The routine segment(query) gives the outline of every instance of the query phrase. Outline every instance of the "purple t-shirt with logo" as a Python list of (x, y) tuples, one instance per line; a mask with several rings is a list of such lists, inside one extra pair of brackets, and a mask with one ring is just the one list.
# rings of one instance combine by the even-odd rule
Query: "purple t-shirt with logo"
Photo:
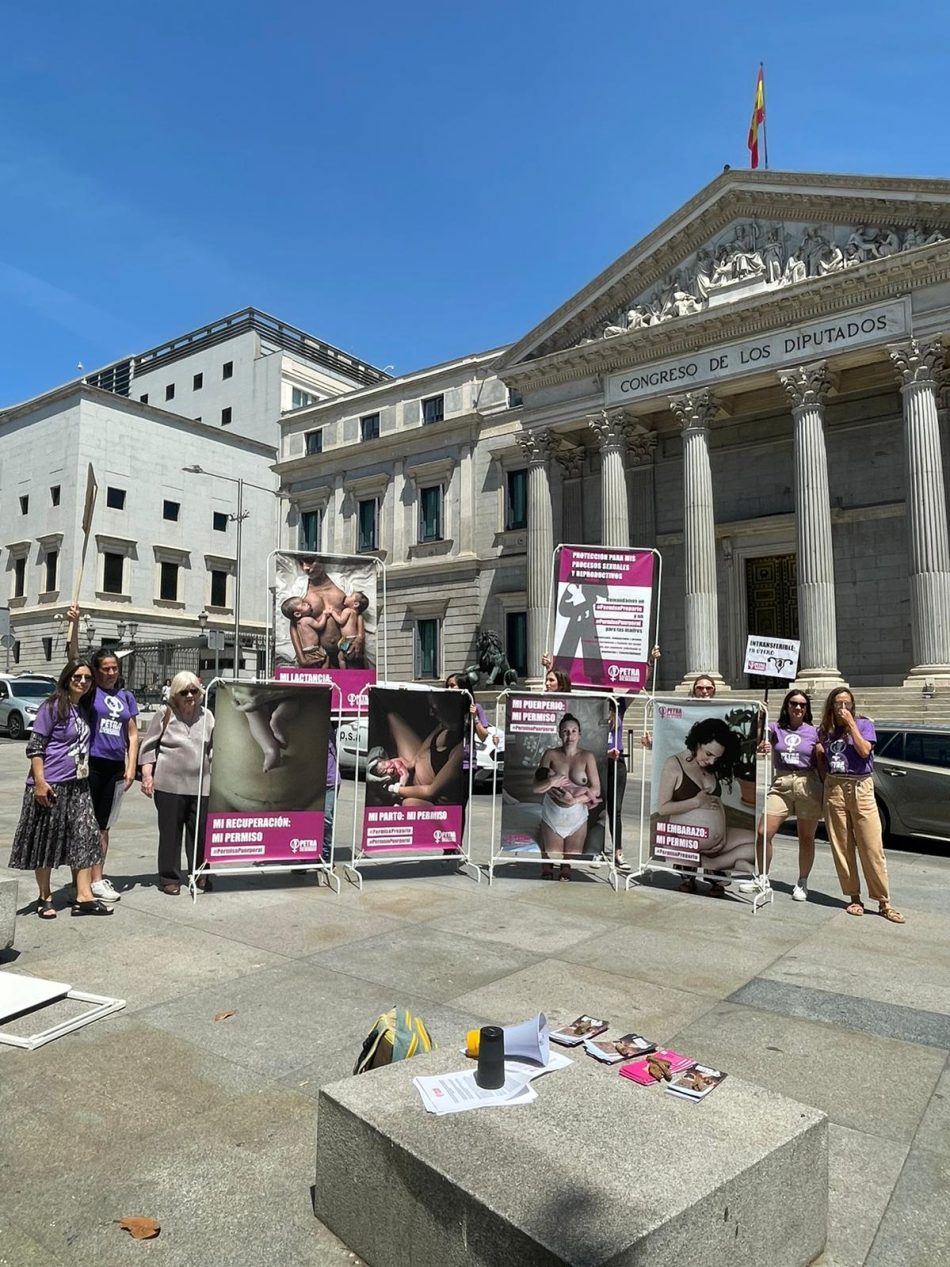
[[(861, 777), (871, 774), (873, 769), (873, 750), (865, 759), (857, 753), (850, 732), (835, 730), (828, 736), (822, 731), (819, 737), (824, 748), (828, 774), (848, 777)], [(872, 721), (868, 718), (859, 717), (855, 719), (860, 736), (873, 745), (876, 741), (876, 732)]]
[(771, 722), (768, 728), (772, 746), (774, 770), (778, 773), (788, 773), (816, 768), (815, 747), (818, 741), (818, 731), (812, 724), (804, 723), (795, 729), (785, 729), (776, 722)]
[[(44, 777), (47, 783), (54, 784), (71, 781), (77, 779), (77, 760), (88, 758), (91, 733), (87, 721), (75, 707), (71, 707), (66, 721), (59, 721), (55, 704), (44, 704), (40, 709), (33, 723), (31, 740), (27, 747), (27, 756), (42, 755), (44, 766)], [(45, 748), (32, 751), (36, 739), (46, 740)], [(34, 786), (35, 782), (31, 771), (26, 780), (27, 786)]]
[(134, 696), (124, 689), (108, 691), (96, 686), (93, 705), (94, 727), (91, 749), (91, 756), (118, 762), (125, 762), (127, 753), (127, 729), (129, 719), (138, 715), (138, 707)]

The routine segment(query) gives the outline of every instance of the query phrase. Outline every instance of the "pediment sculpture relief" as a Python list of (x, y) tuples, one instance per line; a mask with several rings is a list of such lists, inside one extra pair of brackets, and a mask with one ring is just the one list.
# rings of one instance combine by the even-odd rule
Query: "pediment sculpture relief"
[(609, 320), (575, 345), (582, 346), (681, 317), (692, 315), (752, 294), (836, 273), (852, 266), (944, 240), (944, 232), (920, 223), (908, 227), (859, 225), (855, 227), (820, 225), (762, 224), (754, 220), (733, 226), (718, 240), (706, 245), (681, 267), (668, 274), (650, 293), (634, 296)]

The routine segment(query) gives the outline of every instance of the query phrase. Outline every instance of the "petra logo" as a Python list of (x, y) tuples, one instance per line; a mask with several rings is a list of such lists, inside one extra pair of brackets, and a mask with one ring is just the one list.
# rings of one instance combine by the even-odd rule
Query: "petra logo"
[(303, 839), (293, 838), (290, 842), (290, 848), (294, 853), (301, 852), (312, 852), (316, 851), (317, 843), (316, 839)]
[(801, 744), (801, 736), (794, 733), (787, 733), (785, 739), (785, 745), (787, 750), (795, 750), (799, 748)]
[(349, 706), (353, 708), (357, 707), (360, 705), (364, 698), (359, 692), (349, 692), (347, 697)]
[(448, 830), (436, 830), (433, 834), (433, 838), (436, 844), (449, 843), (456, 843), (456, 832)]
[(124, 703), (122, 699), (117, 696), (105, 695), (105, 701), (106, 707), (113, 718), (118, 718), (124, 711)]
[(622, 681), (627, 682), (632, 681), (636, 682), (640, 676), (636, 667), (622, 667), (612, 663), (608, 668), (607, 673), (611, 681)]

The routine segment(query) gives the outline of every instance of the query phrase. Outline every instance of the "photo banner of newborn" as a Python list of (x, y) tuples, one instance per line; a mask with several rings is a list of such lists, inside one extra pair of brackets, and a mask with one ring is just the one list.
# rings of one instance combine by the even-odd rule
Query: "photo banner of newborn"
[(365, 705), (364, 688), (376, 681), (378, 617), (377, 560), (363, 556), (340, 556), (299, 552), (278, 552), (273, 555), (275, 573), (274, 614), (275, 678), (331, 686), (338, 694), (339, 705), (347, 712), (360, 711)]
[(756, 802), (756, 748), (765, 723), (765, 711), (760, 703), (729, 698), (725, 701), (674, 699), (656, 699), (646, 729), (652, 729), (652, 769), (649, 808), (651, 817), (649, 838), (641, 829), (641, 840), (649, 839), (653, 860), (681, 868), (752, 873), (755, 867), (757, 809)]
[(580, 546), (560, 546), (555, 553), (555, 576), (553, 611), (553, 667), (568, 674), (574, 687), (586, 685), (639, 690), (646, 686), (650, 650), (657, 638), (651, 630), (654, 584), (659, 572), (659, 557), (654, 551)]
[(208, 813), (204, 853), (207, 864), (255, 864), (299, 860), (317, 863), (324, 854), (324, 818), (331, 705), (331, 688), (278, 682), (262, 683), (219, 681), (215, 698), (215, 724)]
[(503, 855), (560, 860), (565, 858), (598, 856), (604, 846), (606, 771), (611, 697), (602, 695), (509, 693), (506, 705), (505, 760), (503, 773), (500, 847)]
[(471, 721), (468, 696), (462, 691), (445, 689), (377, 686), (369, 689), (368, 744), (365, 778), (365, 800), (361, 852), (366, 855), (461, 851), (464, 822), (464, 808), (468, 800), (470, 772), (465, 768), (464, 755), (471, 742)]

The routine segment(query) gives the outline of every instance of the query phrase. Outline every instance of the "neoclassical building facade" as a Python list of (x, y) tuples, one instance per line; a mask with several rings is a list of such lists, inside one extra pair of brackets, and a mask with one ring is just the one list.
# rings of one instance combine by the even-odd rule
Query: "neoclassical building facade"
[[(560, 541), (658, 547), (663, 560), (659, 685), (667, 689), (708, 671), (734, 687), (754, 686), (741, 674), (748, 633), (801, 638), (800, 683), (818, 688), (844, 679), (856, 686), (923, 686), (950, 677), (950, 565), (945, 474), (948, 457), (943, 343), (950, 332), (950, 181), (726, 171), (513, 346), (362, 390), (284, 418), (279, 474), (294, 511), (286, 544), (299, 544), (305, 523), (311, 545), (326, 549), (373, 549), (387, 561), (389, 625), (397, 674), (435, 677), (470, 659), (477, 627), (498, 629), (529, 676), (536, 673), (547, 639), (552, 550)], [(306, 453), (313, 429), (321, 430), (320, 454)], [(359, 535), (372, 516), (377, 536)]]

